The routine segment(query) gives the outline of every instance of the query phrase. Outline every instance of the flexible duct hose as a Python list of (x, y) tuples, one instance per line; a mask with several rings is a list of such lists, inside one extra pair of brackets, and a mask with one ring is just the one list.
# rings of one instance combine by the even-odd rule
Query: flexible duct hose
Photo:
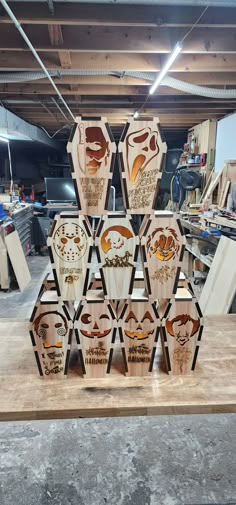
[[(229, 99), (236, 99), (236, 89), (219, 89), (202, 86), (189, 83), (167, 76), (162, 80), (161, 85), (173, 88), (183, 92), (208, 98)], [(64, 69), (59, 71), (55, 70), (48, 73), (53, 77), (74, 76), (97, 76), (108, 75), (120, 78), (122, 81), (122, 77), (132, 77), (150, 81), (150, 83), (153, 82), (156, 76), (150, 72), (146, 72), (130, 71), (120, 72), (109, 70), (71, 70), (73, 69), (65, 70)], [(13, 83), (34, 81), (45, 78), (45, 74), (42, 72), (14, 72), (10, 73), (0, 73), (0, 83)]]
[(225, 89), (221, 89), (211, 88), (203, 86), (191, 84), (171, 77), (165, 77), (161, 83), (163, 85), (174, 88), (184, 92), (205, 97), (222, 99), (227, 98), (236, 99), (236, 89), (231, 89), (227, 90)]

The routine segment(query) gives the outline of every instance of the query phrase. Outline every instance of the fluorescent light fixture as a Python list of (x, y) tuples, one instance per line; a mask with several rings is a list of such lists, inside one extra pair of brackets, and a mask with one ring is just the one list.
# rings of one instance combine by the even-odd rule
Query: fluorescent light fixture
[(135, 111), (134, 116), (133, 115), (134, 119), (135, 119), (139, 117), (139, 112), (137, 111)]
[(161, 71), (159, 73), (156, 79), (151, 87), (149, 91), (149, 94), (153, 94), (159, 85), (171, 66), (174, 61), (180, 52), (181, 52), (182, 47), (183, 46), (179, 43), (178, 42), (174, 49), (165, 65)]
[(10, 141), (6, 138), (0, 136), (0, 142), (10, 143), (8, 142)]

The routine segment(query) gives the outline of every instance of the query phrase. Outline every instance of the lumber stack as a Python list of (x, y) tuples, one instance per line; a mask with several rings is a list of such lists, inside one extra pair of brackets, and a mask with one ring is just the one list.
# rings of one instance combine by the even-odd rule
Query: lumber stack
[[(108, 202), (116, 152), (116, 147), (106, 118), (86, 121), (78, 117), (74, 126), (68, 145), (72, 175), (78, 200), (78, 211), (61, 214), (55, 217), (48, 239), (48, 246), (53, 275), (44, 279), (30, 322), (30, 334), (40, 375), (47, 379), (66, 377), (68, 366), (73, 331), (84, 378), (95, 378), (106, 377), (112, 369), (112, 358), (117, 332), (124, 363), (124, 371), (127, 376), (145, 376), (152, 373), (155, 361), (155, 353), (159, 334), (161, 338), (167, 373), (188, 374), (194, 369), (202, 330), (202, 315), (187, 280), (180, 274), (186, 240), (177, 216), (171, 212), (155, 211), (156, 199), (167, 147), (162, 138), (158, 118), (151, 121), (131, 121), (126, 125), (118, 147), (118, 159), (125, 208), (125, 212), (108, 212)], [(132, 214), (145, 215), (140, 230), (135, 229)], [(94, 234), (90, 223), (94, 216), (101, 217)], [(142, 270), (137, 270), (139, 254), (141, 254)]]

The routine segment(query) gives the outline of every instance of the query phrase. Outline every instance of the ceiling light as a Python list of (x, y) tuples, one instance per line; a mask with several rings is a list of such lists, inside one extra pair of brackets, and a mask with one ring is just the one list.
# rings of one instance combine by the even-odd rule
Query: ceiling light
[(137, 111), (135, 111), (133, 116), (135, 120), (136, 119), (139, 117), (139, 112)]
[(0, 142), (10, 143), (8, 142), (10, 141), (6, 138), (0, 136)]
[(166, 63), (162, 70), (159, 73), (156, 79), (151, 87), (149, 91), (149, 94), (153, 94), (168, 71), (174, 61), (180, 52), (181, 52), (182, 47), (183, 46), (179, 43), (178, 42), (174, 49)]

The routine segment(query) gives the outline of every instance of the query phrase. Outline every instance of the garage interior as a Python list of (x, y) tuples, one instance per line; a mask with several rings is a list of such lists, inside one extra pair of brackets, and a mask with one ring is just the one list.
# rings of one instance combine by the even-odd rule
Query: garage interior
[[(236, 371), (235, 331), (236, 315), (236, 142), (236, 0), (88, 0), (67, 2), (62, 0), (0, 0), (0, 337), (1, 341), (0, 360), (0, 504), (73, 505), (236, 505), (236, 459), (235, 455)], [(63, 295), (57, 268), (62, 272), (63, 257), (55, 261), (53, 230), (61, 223), (64, 227), (63, 212), (71, 221), (76, 212), (79, 225), (84, 225), (89, 245), (83, 295), (69, 298)], [(96, 289), (116, 322), (106, 373), (87, 372), (86, 363), (95, 363), (84, 358), (92, 348), (82, 348), (80, 316)], [(80, 143), (76, 144), (76, 132), (87, 126), (102, 129), (110, 162), (93, 158), (97, 167), (111, 163), (103, 182), (106, 193), (105, 210), (87, 211), (83, 200), (86, 169), (80, 179)], [(135, 125), (154, 131), (159, 142), (152, 173), (155, 192), (149, 212), (144, 203), (145, 190), (139, 188), (137, 208), (132, 207), (126, 173), (129, 139)], [(143, 364), (140, 373), (128, 363), (124, 326), (127, 300), (136, 299), (140, 308), (155, 300), (158, 324), (149, 372), (145, 373)], [(40, 357), (34, 333), (43, 303), (47, 307), (62, 307), (71, 333), (64, 369), (44, 370), (44, 354)], [(178, 267), (170, 295), (154, 295), (163, 280), (156, 276), (158, 288), (152, 287), (151, 261), (144, 251), (149, 227), (155, 231), (166, 215), (170, 234), (162, 247), (162, 252), (177, 241), (177, 246), (167, 255)], [(131, 270), (120, 269), (116, 278), (113, 258), (109, 249), (103, 265), (99, 240), (107, 225), (107, 213), (130, 230), (123, 240), (122, 247), (129, 243), (133, 229), (137, 246), (134, 253), (129, 250), (126, 263), (120, 252), (118, 266), (129, 267), (133, 253), (135, 267)], [(163, 328), (179, 300), (193, 304), (200, 322), (197, 330), (180, 343), (177, 360), (172, 366), (171, 345)], [(183, 350), (194, 355), (190, 370), (185, 367)], [(115, 243), (118, 227), (111, 221), (110, 244)], [(77, 276), (66, 277), (68, 294)], [(129, 295), (119, 295), (119, 281), (124, 293), (130, 276)], [(129, 333), (137, 345), (137, 332)], [(141, 155), (145, 158), (148, 149), (146, 143)], [(187, 320), (194, 323), (192, 311)], [(98, 343), (99, 354), (105, 352)], [(98, 335), (94, 329), (90, 338)]]

